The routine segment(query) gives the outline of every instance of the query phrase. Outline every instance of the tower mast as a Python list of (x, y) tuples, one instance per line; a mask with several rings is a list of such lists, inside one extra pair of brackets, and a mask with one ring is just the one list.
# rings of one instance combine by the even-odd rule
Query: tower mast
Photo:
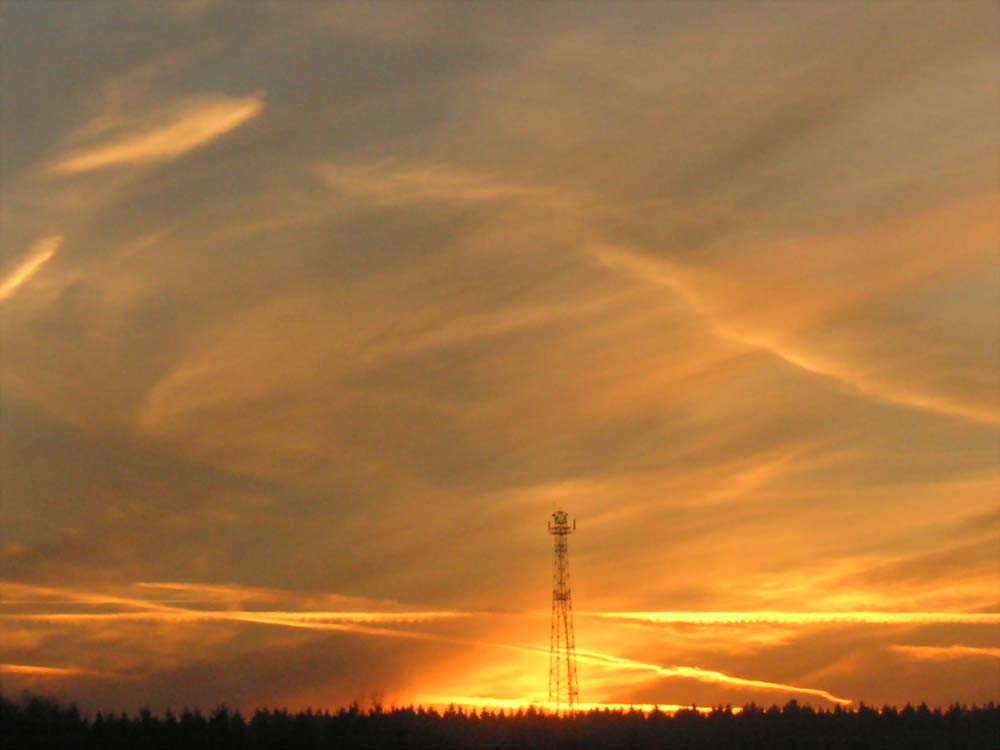
[(571, 524), (566, 511), (558, 510), (553, 513), (547, 529), (554, 539), (554, 549), (553, 588), (550, 643), (549, 703), (553, 711), (573, 711), (578, 703), (578, 686), (570, 579), (568, 564), (568, 537), (575, 529), (575, 519)]

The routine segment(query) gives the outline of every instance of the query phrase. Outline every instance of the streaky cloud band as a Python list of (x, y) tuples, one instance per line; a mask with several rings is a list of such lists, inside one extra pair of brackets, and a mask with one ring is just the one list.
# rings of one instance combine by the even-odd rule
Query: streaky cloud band
[(721, 625), (767, 623), (794, 624), (860, 623), (870, 624), (1000, 624), (1000, 613), (910, 612), (855, 611), (833, 612), (740, 611), (739, 611), (624, 611), (620, 612), (578, 612), (578, 616), (666, 624), (717, 624)]

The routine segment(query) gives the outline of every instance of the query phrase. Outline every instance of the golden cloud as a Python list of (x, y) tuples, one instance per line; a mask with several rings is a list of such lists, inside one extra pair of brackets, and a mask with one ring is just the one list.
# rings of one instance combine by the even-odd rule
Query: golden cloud
[(205, 145), (244, 124), (258, 115), (264, 106), (260, 94), (248, 97), (199, 97), (178, 102), (160, 115), (154, 122), (144, 122), (126, 129), (114, 137), (67, 153), (48, 166), (52, 174), (69, 175), (116, 167), (131, 166), (169, 160)]
[(0, 284), (0, 301), (12, 296), (40, 270), (54, 256), (62, 241), (60, 236), (51, 236), (40, 240), (33, 246), (31, 255), (19, 264)]

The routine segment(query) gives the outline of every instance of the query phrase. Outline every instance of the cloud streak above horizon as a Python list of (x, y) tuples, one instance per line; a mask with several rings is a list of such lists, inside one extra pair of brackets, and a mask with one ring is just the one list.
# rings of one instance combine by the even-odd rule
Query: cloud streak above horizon
[[(118, 626), (165, 624), (181, 627), (202, 624), (217, 625), (227, 623), (275, 626), (296, 630), (317, 631), (419, 641), (434, 641), (462, 647), (480, 647), (547, 656), (548, 648), (514, 643), (472, 640), (464, 636), (386, 627), (394, 625), (425, 624), (462, 618), (495, 618), (494, 613), (378, 611), (373, 612), (281, 611), (201, 608), (206, 601), (177, 598), (153, 601), (88, 592), (4, 584), (0, 589), (6, 593), (1, 619), (23, 626), (68, 626), (87, 629), (98, 624), (104, 630)], [(741, 677), (691, 666), (662, 666), (608, 654), (582, 650), (577, 653), (580, 662), (614, 670), (651, 673), (661, 677), (675, 677), (742, 688), (817, 697), (844, 705), (851, 704), (851, 700), (838, 697), (825, 690)], [(141, 583), (137, 587), (185, 593), (196, 591), (213, 595), (216, 600), (231, 600), (234, 594), (246, 599), (292, 593), (246, 590), (241, 587), (207, 586), (179, 583)], [(115, 672), (106, 673), (74, 667), (7, 665), (9, 674), (34, 677), (115, 676)], [(108, 606), (129, 606), (129, 611), (91, 612), (35, 611), (40, 604), (50, 608), (61, 600), (65, 605)], [(517, 613), (505, 613), (506, 618), (517, 618)]]

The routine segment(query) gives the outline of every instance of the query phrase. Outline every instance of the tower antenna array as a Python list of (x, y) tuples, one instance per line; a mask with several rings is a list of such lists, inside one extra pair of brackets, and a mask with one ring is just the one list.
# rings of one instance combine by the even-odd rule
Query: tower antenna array
[(575, 531), (576, 524), (575, 520), (571, 523), (565, 511), (558, 510), (553, 513), (547, 529), (554, 539), (554, 556), (550, 651), (549, 686), (549, 704), (553, 711), (573, 711), (578, 703), (578, 686), (573, 617), (568, 560), (568, 536)]

